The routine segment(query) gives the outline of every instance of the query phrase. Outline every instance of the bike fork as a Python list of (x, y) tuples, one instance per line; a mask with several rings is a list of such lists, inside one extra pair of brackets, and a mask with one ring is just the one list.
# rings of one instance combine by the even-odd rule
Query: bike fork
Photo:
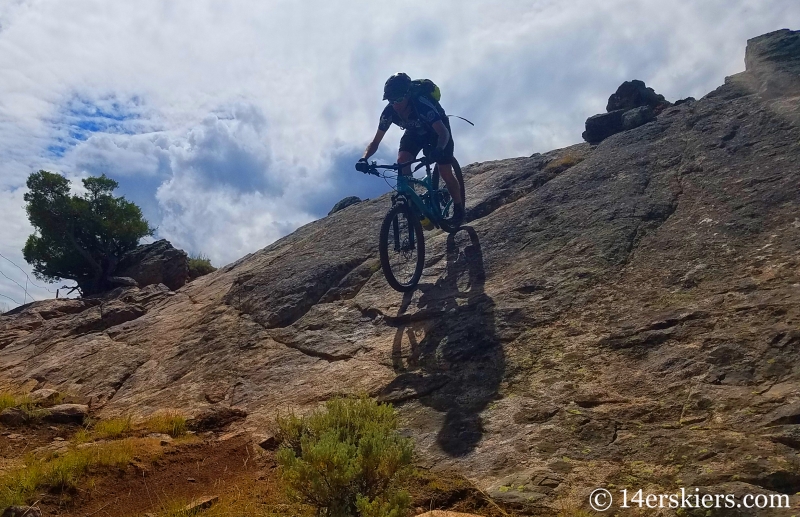
[[(399, 222), (398, 220), (399, 214), (392, 220), (392, 226), (393, 230), (395, 251), (399, 252), (402, 248), (402, 241), (400, 233)], [(406, 216), (408, 220), (409, 243), (410, 249), (414, 249), (415, 245), (415, 236), (414, 227), (410, 218), (413, 217), (413, 212), (406, 205)]]

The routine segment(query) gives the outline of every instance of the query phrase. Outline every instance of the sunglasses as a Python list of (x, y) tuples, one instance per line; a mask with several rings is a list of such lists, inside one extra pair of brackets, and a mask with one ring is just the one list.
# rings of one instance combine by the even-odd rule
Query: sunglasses
[(403, 96), (398, 98), (388, 101), (395, 104), (400, 103), (405, 99), (405, 96)]

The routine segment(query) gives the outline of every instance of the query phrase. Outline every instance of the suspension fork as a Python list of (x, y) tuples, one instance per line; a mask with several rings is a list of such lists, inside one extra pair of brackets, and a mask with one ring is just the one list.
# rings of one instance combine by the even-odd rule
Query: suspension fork
[[(393, 207), (399, 204), (404, 206), (404, 207), (407, 212), (409, 239), (409, 245), (413, 250), (415, 247), (415, 238), (414, 225), (412, 219), (414, 216), (414, 212), (406, 200), (395, 195), (392, 197)], [(392, 219), (392, 225), (394, 240), (394, 247), (395, 251), (400, 251), (402, 244), (398, 219), (398, 214)]]

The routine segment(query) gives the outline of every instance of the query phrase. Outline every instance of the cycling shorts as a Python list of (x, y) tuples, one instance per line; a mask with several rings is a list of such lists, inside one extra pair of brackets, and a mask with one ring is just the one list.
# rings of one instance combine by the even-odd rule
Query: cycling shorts
[[(414, 131), (410, 130), (406, 130), (401, 138), (400, 143), (399, 150), (407, 152), (416, 157), (421, 149), (425, 156), (429, 156), (431, 151), (435, 148), (438, 142), (438, 135), (434, 132), (432, 132), (421, 135)], [(451, 132), (449, 140), (443, 151), (443, 159), (438, 163), (447, 164), (452, 164), (454, 157), (454, 143)], [(450, 130), (448, 122), (444, 125)]]

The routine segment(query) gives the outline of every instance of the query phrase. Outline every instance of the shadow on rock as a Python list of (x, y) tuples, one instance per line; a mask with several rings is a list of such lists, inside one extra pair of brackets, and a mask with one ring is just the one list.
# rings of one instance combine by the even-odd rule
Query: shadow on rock
[(480, 413), (496, 396), (505, 368), (504, 353), (495, 332), (494, 302), (484, 291), (485, 276), (482, 253), (477, 233), (470, 227), (466, 227), (447, 238), (446, 273), (434, 284), (419, 284), (418, 313), (406, 316), (405, 312), (412, 300), (411, 294), (406, 296), (396, 319), (397, 330), (393, 348), (393, 365), (399, 376), (384, 389), (382, 399), (395, 402), (416, 398), (422, 403), (446, 414), (437, 440), (443, 451), (452, 456), (464, 456), (475, 448), (484, 434)]

